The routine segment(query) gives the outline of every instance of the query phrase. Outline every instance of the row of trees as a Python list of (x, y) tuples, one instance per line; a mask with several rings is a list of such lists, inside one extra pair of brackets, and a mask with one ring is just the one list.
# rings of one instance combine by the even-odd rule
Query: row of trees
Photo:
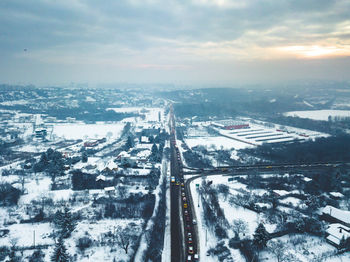
[(350, 161), (350, 152), (348, 149), (350, 146), (350, 135), (346, 134), (340, 134), (336, 136), (318, 138), (314, 141), (298, 142), (287, 144), (279, 143), (281, 144), (264, 144), (258, 147), (249, 149), (243, 149), (242, 152), (276, 163), (303, 163), (322, 162), (343, 161), (345, 162)]

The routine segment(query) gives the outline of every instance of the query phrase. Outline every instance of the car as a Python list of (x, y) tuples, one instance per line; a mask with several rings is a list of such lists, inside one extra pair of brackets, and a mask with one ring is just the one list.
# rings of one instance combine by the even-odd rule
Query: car
[(186, 201), (186, 197), (183, 197), (183, 201)]
[(181, 183), (181, 186), (184, 187), (184, 183)]
[(183, 198), (185, 195), (185, 193), (183, 191), (182, 194)]
[(193, 242), (191, 237), (188, 238), (188, 243), (191, 244), (193, 243), (191, 242)]
[(175, 182), (175, 177), (173, 175), (171, 178), (171, 182)]
[(192, 256), (190, 255), (188, 255), (187, 260), (187, 262), (193, 261), (192, 258)]
[(192, 236), (191, 232), (188, 232), (187, 235), (188, 237), (192, 237)]
[(199, 261), (199, 255), (198, 254), (194, 254), (194, 261)]
[(186, 210), (185, 209), (184, 213), (187, 217), (188, 214), (188, 211)]
[(186, 216), (186, 221), (189, 222), (190, 220), (189, 216)]
[(189, 246), (188, 251), (189, 254), (193, 254), (194, 253), (193, 248), (193, 246)]
[(195, 225), (197, 224), (197, 223), (195, 219), (194, 218), (192, 222), (194, 226)]
[(191, 229), (190, 224), (187, 224), (186, 227), (187, 230), (190, 230)]
[(187, 206), (187, 203), (184, 203), (184, 207), (186, 210)]
[(176, 183), (177, 187), (179, 184), (178, 180)]

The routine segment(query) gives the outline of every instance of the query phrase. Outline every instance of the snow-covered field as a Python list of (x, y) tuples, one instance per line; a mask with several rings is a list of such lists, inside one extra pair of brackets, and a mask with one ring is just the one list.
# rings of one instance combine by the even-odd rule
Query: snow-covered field
[(295, 111), (287, 112), (283, 115), (287, 116), (298, 117), (302, 118), (306, 118), (316, 120), (328, 121), (328, 118), (329, 116), (334, 117), (350, 117), (350, 110), (311, 110), (309, 111)]
[[(112, 110), (118, 113), (134, 113), (142, 115), (146, 116), (144, 117), (146, 118), (142, 121), (149, 122), (158, 122), (159, 120), (159, 114), (163, 119), (164, 109), (165, 108), (151, 107), (153, 108), (135, 107), (122, 107), (120, 108), (109, 108), (106, 110)], [(139, 117), (135, 117), (138, 119), (136, 119), (133, 117), (127, 119), (132, 122), (134, 121), (132, 120), (139, 120)]]
[(185, 139), (187, 145), (191, 148), (197, 146), (203, 146), (207, 148), (209, 150), (213, 148), (217, 149), (221, 149), (221, 146), (224, 150), (228, 150), (233, 148), (237, 150), (249, 147), (251, 147), (251, 145), (241, 142), (237, 141), (224, 137), (199, 137), (197, 138), (189, 138)]
[(11, 241), (16, 240), (18, 246), (23, 246), (27, 247), (34, 244), (34, 233), (35, 235), (35, 244), (38, 245), (50, 244), (48, 245), (54, 244), (53, 239), (48, 235), (53, 231), (49, 223), (27, 223), (23, 224), (15, 224), (7, 226), (10, 231), (10, 233), (5, 237), (0, 238), (0, 246), (11, 246)]
[(111, 138), (118, 138), (120, 135), (124, 127), (124, 123), (118, 123), (108, 124), (99, 122), (95, 124), (79, 124), (75, 123), (69, 124), (70, 123), (64, 124), (60, 124), (54, 125), (53, 132), (53, 136), (62, 137), (66, 139), (92, 139), (108, 137), (110, 135)]

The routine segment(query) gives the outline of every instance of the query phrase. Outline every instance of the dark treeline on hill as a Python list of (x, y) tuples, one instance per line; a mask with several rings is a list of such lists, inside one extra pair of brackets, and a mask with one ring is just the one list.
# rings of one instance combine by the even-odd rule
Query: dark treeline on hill
[(279, 144), (275, 145), (269, 144), (264, 144), (256, 148), (248, 149), (243, 149), (242, 152), (276, 163), (305, 163), (320, 162), (343, 161), (350, 161), (350, 135), (346, 134), (340, 134), (332, 137), (319, 138), (314, 141), (301, 142), (297, 142), (290, 144)]
[[(206, 117), (211, 117), (216, 116), (222, 118), (230, 116), (233, 117), (237, 115), (237, 111), (241, 115), (254, 115), (258, 114), (267, 116), (273, 113), (277, 113), (290, 111), (311, 109), (303, 102), (303, 98), (297, 97), (293, 94), (275, 93), (265, 90), (231, 89), (233, 88), (213, 88), (211, 89), (203, 89), (187, 91), (176, 91), (170, 92), (163, 96), (179, 102), (180, 103), (174, 103), (175, 114), (180, 117), (189, 117), (193, 116)], [(316, 106), (312, 109), (323, 109)]]
[(73, 117), (78, 120), (95, 122), (96, 121), (119, 121), (125, 118), (130, 117), (138, 116), (138, 114), (130, 113), (118, 113), (112, 110), (106, 110), (106, 109), (93, 106), (90, 104), (83, 104), (78, 107), (74, 108), (64, 107), (44, 109), (33, 109), (28, 107), (24, 105), (8, 106), (0, 105), (0, 109), (12, 109), (19, 110), (24, 113), (33, 114), (46, 114), (50, 116), (55, 117), (60, 120), (66, 119), (68, 117)]
[(219, 104), (219, 105), (213, 102), (202, 102), (200, 103), (191, 103), (175, 104), (174, 107), (176, 115), (180, 117), (188, 117), (197, 116), (202, 117), (223, 116), (221, 117), (229, 116), (231, 117), (236, 115), (236, 113), (235, 108), (228, 104)]
[(266, 120), (270, 121), (276, 124), (283, 125), (287, 125), (316, 131), (321, 132), (332, 134), (337, 134), (342, 130), (346, 128), (350, 128), (350, 118), (335, 119), (330, 121), (325, 121), (303, 118), (288, 116), (288, 117), (281, 115), (274, 116), (270, 116), (266, 117)]

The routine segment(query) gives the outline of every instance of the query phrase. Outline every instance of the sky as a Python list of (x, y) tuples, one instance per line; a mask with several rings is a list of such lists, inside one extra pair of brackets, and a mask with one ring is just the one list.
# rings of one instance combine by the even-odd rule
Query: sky
[(14, 84), (34, 84), (38, 85), (76, 83), (163, 83), (209, 85), (225, 85), (279, 82), (307, 79), (350, 81), (350, 0), (344, 0), (201, 0), (0, 0), (0, 82)]

